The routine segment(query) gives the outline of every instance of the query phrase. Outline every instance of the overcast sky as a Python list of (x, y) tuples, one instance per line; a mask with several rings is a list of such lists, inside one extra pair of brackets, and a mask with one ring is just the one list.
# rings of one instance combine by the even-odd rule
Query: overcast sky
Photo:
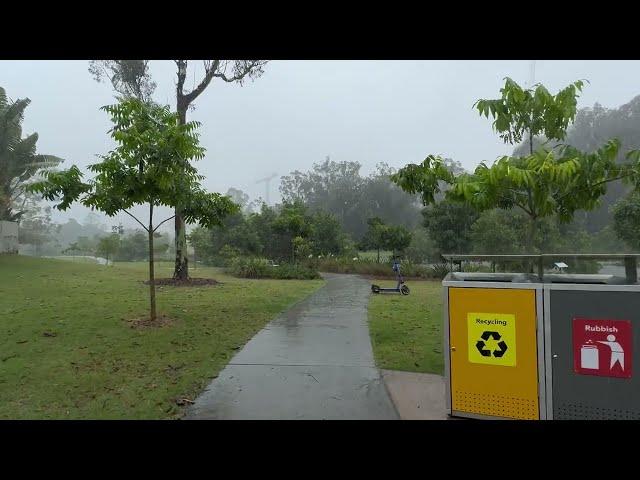
[[(531, 61), (273, 61), (268, 64), (262, 77), (243, 86), (214, 83), (196, 100), (196, 110), (188, 112), (188, 119), (201, 121), (201, 143), (207, 150), (206, 158), (195, 165), (206, 178), (204, 184), (207, 189), (225, 193), (230, 186), (243, 190), (253, 199), (265, 196), (265, 185), (256, 181), (273, 173), (283, 176), (296, 169), (304, 171), (327, 156), (336, 161), (356, 161), (362, 163), (362, 172), (368, 175), (380, 161), (395, 167), (418, 162), (431, 153), (459, 160), (466, 169), (473, 169), (479, 162), (512, 152), (492, 131), (491, 121), (480, 117), (471, 107), (478, 98), (497, 98), (505, 76), (509, 76), (522, 85), (530, 80)], [(64, 168), (76, 164), (83, 169), (113, 146), (107, 132), (110, 126), (107, 115), (98, 108), (115, 101), (109, 84), (97, 84), (89, 73), (87, 61), (0, 61), (0, 84), (12, 99), (28, 97), (33, 101), (26, 112), (23, 128), (25, 133), (39, 132), (38, 152), (57, 155), (65, 159)], [(535, 81), (543, 83), (553, 93), (579, 78), (589, 80), (579, 101), (579, 107), (592, 106), (596, 101), (607, 107), (619, 107), (640, 93), (640, 61), (539, 61), (535, 61)], [(152, 61), (151, 66), (153, 78), (159, 84), (153, 99), (175, 107), (175, 64), (171, 61)], [(82, 222), (89, 210), (74, 205), (68, 212), (54, 214), (54, 220), (63, 221), (71, 216)], [(187, 86), (191, 89), (202, 73), (201, 62), (191, 62)], [(271, 204), (279, 199), (277, 178), (271, 184)], [(131, 219), (123, 215), (107, 222), (131, 225)]]

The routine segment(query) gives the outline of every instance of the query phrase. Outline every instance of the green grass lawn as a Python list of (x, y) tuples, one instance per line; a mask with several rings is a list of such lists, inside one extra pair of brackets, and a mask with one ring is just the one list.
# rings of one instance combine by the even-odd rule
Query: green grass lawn
[[(133, 419), (176, 418), (182, 414), (182, 408), (175, 403), (178, 398), (193, 399), (247, 341), (279, 312), (318, 289), (324, 281), (234, 279), (215, 269), (200, 267), (191, 271), (192, 276), (216, 278), (222, 285), (199, 287), (157, 287), (158, 313), (170, 316), (176, 322), (160, 328), (132, 329), (128, 321), (148, 314), (148, 287), (141, 282), (146, 279), (147, 263), (118, 263), (110, 267), (58, 260), (0, 255), (0, 419)], [(156, 267), (156, 277), (171, 277), (172, 263), (158, 263)]]
[[(407, 283), (411, 290), (410, 295), (388, 294), (371, 295), (369, 306), (369, 321), (371, 338), (377, 367), (384, 369), (443, 374), (442, 299), (442, 286), (440, 281), (412, 281)], [(396, 287), (396, 281), (379, 281), (381, 287)]]

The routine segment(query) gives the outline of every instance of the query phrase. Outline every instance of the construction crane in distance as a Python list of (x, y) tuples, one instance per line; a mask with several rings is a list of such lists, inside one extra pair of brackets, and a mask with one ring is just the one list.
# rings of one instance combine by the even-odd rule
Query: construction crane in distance
[(276, 173), (274, 173), (269, 176), (260, 180), (259, 180), (255, 183), (265, 183), (266, 193), (265, 197), (265, 201), (267, 205), (270, 205), (269, 201), (270, 183), (271, 181), (279, 175)]

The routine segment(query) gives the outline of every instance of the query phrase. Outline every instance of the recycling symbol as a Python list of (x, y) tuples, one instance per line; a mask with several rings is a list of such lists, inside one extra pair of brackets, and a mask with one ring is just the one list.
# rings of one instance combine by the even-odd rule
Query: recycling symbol
[[(501, 338), (500, 333), (491, 331), (486, 331), (481, 335), (481, 339), (476, 343), (476, 347), (482, 356), (486, 357), (490, 357), (493, 352), (493, 357), (499, 358), (504, 355), (508, 348), (506, 343)], [(488, 349), (486, 349), (486, 341), (491, 338), (498, 341), (497, 346), (501, 349), (497, 349), (492, 352)]]

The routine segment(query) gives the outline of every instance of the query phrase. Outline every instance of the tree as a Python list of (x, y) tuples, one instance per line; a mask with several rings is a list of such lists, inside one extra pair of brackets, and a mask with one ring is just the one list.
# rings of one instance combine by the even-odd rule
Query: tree
[(58, 230), (58, 226), (52, 223), (51, 218), (51, 206), (42, 207), (37, 201), (34, 195), (25, 192), (25, 201), (23, 204), (23, 212), (19, 224), (19, 235), (20, 243), (34, 245), (35, 249), (35, 255), (38, 256), (42, 255), (43, 246), (48, 243), (54, 240), (53, 234)]
[[(41, 193), (49, 200), (61, 200), (55, 207), (64, 211), (74, 202), (79, 200), (83, 205), (103, 212), (110, 217), (122, 212), (132, 217), (147, 232), (149, 253), (150, 318), (156, 320), (154, 260), (154, 233), (168, 218), (154, 225), (154, 207), (161, 205), (178, 208), (189, 221), (197, 221), (206, 226), (219, 225), (224, 217), (238, 209), (228, 198), (216, 193), (205, 193), (197, 182), (202, 178), (190, 162), (204, 157), (204, 149), (199, 146), (196, 123), (183, 124), (167, 107), (146, 104), (138, 99), (130, 98), (102, 108), (109, 114), (114, 125), (110, 132), (117, 144), (116, 148), (103, 157), (101, 162), (90, 166), (89, 170), (96, 174), (94, 179), (86, 183), (82, 181), (83, 175), (75, 165), (63, 172), (47, 172), (45, 180), (32, 186), (33, 190)], [(129, 211), (132, 205), (149, 204), (148, 226), (144, 224)]]
[(99, 83), (107, 79), (111, 84), (114, 89), (120, 96), (116, 98), (136, 98), (145, 102), (150, 102), (153, 93), (157, 85), (152, 81), (149, 69), (149, 60), (94, 60), (89, 62), (89, 72), (93, 75), (95, 80)]
[(294, 171), (289, 175), (281, 178), (280, 190), (283, 200), (289, 202), (297, 200), (303, 202), (312, 213), (322, 211), (332, 214), (338, 219), (343, 230), (359, 241), (366, 233), (368, 227), (367, 219), (377, 217), (386, 222), (413, 228), (420, 223), (420, 202), (416, 195), (408, 195), (389, 180), (394, 170), (384, 163), (378, 164), (376, 170), (366, 178), (360, 174), (361, 165), (357, 162), (336, 162), (327, 157), (324, 162), (314, 164), (311, 170), (307, 172)]
[(521, 235), (524, 218), (519, 214), (512, 210), (493, 209), (482, 212), (471, 226), (470, 231), (470, 237), (471, 253), (480, 254), (517, 254), (522, 252), (524, 248), (521, 239)]
[(243, 212), (248, 208), (250, 199), (249, 195), (248, 195), (241, 190), (232, 187), (227, 190), (226, 196), (232, 199), (233, 202), (240, 206), (240, 207)]
[(70, 253), (75, 254), (95, 256), (98, 241), (96, 236), (92, 239), (87, 236), (79, 236), (76, 242), (70, 243), (68, 247), (62, 251), (63, 254)]
[(96, 253), (104, 255), (108, 265), (110, 256), (113, 258), (117, 253), (119, 249), (120, 245), (120, 236), (117, 234), (112, 234), (101, 238), (98, 242)]
[(489, 166), (482, 162), (472, 174), (453, 175), (445, 168), (444, 160), (430, 154), (421, 165), (408, 165), (393, 176), (393, 180), (409, 193), (420, 193), (425, 204), (433, 203), (435, 194), (440, 191), (439, 182), (443, 181), (451, 186), (444, 196), (450, 200), (467, 204), (479, 211), (501, 208), (506, 209), (519, 208), (529, 219), (526, 253), (532, 253), (540, 219), (554, 215), (563, 221), (570, 221), (576, 211), (593, 209), (606, 190), (606, 184), (630, 174), (618, 167), (615, 161), (620, 145), (617, 140), (610, 140), (595, 152), (585, 153), (567, 145), (552, 149), (539, 148), (533, 151), (533, 136), (542, 135), (548, 140), (563, 140), (566, 134), (566, 128), (576, 114), (577, 95), (582, 87), (582, 82), (576, 82), (553, 96), (540, 84), (534, 89), (524, 90), (510, 79), (506, 79), (501, 98), (496, 100), (480, 100), (475, 104), (481, 115), (493, 116), (495, 129), (506, 143), (520, 142), (527, 133), (529, 142), (529, 154), (522, 157), (502, 157)]
[(412, 239), (412, 233), (404, 227), (396, 225), (397, 226), (386, 226), (383, 231), (383, 247), (392, 251), (394, 255), (400, 254), (409, 247)]
[(25, 212), (25, 203), (28, 201), (25, 190), (30, 181), (34, 180), (40, 172), (50, 169), (58, 165), (63, 160), (55, 156), (36, 153), (37, 132), (22, 138), (22, 124), (25, 109), (31, 103), (28, 98), (13, 101), (9, 100), (4, 89), (0, 86), (0, 220), (13, 221), (18, 221)]
[(617, 202), (613, 208), (613, 227), (616, 235), (632, 248), (636, 250), (640, 248), (640, 194), (636, 191), (627, 197)]
[(347, 240), (339, 222), (335, 216), (329, 213), (323, 212), (317, 212), (311, 216), (311, 222), (312, 226), (310, 235), (310, 239), (315, 254), (328, 255), (328, 254), (339, 255), (345, 248)]
[[(175, 60), (177, 68), (176, 101), (176, 108), (179, 124), (186, 125), (186, 113), (195, 100), (199, 97), (214, 79), (219, 79), (227, 83), (237, 83), (241, 85), (247, 79), (254, 79), (260, 77), (267, 62), (262, 60), (204, 60), (204, 75), (198, 85), (191, 91), (185, 91), (185, 83), (187, 76), (188, 60)], [(175, 251), (176, 255), (174, 271), (174, 278), (184, 280), (188, 279), (188, 261), (186, 243), (185, 213), (177, 207), (174, 214), (175, 240)]]
[[(640, 148), (640, 96), (636, 96), (629, 102), (617, 108), (606, 108), (596, 103), (593, 107), (580, 109), (576, 115), (575, 120), (567, 132), (564, 142), (582, 151), (589, 152), (596, 151), (608, 138), (618, 138), (625, 150)], [(590, 232), (596, 232), (613, 222), (611, 207), (619, 200), (628, 194), (631, 190), (621, 181), (615, 181), (607, 186), (607, 192), (600, 200), (600, 205), (593, 210), (585, 213), (586, 228)], [(622, 150), (617, 157), (617, 163), (624, 163), (625, 159)], [(516, 156), (523, 150), (524, 145), (514, 151)]]
[(429, 262), (436, 258), (437, 254), (437, 248), (434, 242), (428, 234), (425, 228), (419, 227), (412, 232), (412, 239), (410, 244), (405, 251), (406, 257), (411, 261), (418, 264)]
[(374, 217), (367, 220), (368, 229), (360, 244), (360, 248), (364, 250), (375, 249), (377, 252), (377, 263), (380, 263), (380, 250), (385, 246), (385, 234), (386, 226), (382, 220), (378, 217)]
[[(139, 229), (134, 232), (123, 236), (120, 243), (120, 247), (116, 254), (115, 258), (119, 261), (134, 261), (143, 260), (149, 257), (148, 246), (148, 236), (146, 232)], [(156, 247), (154, 242), (154, 252)]]
[(478, 217), (477, 211), (473, 208), (467, 205), (461, 203), (444, 200), (438, 203), (432, 204), (426, 207), (423, 211), (423, 225), (426, 229), (430, 238), (432, 239), (440, 253), (468, 253), (471, 245), (471, 227)]
[(293, 242), (298, 237), (304, 239), (308, 238), (311, 232), (311, 222), (306, 212), (306, 208), (300, 201), (283, 204), (282, 208), (273, 224), (274, 231), (285, 235), (289, 238), (289, 242), (291, 250), (291, 261), (295, 262), (296, 255), (295, 249), (296, 243), (300, 244), (300, 240)]

